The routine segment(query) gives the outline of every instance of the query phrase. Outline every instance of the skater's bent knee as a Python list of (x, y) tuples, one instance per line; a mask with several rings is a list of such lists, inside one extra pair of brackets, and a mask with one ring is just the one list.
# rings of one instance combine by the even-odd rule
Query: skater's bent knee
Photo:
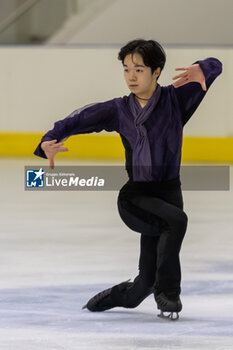
[(174, 225), (181, 234), (185, 233), (187, 228), (188, 218), (185, 212), (181, 211), (180, 212), (178, 215), (177, 214), (173, 223)]
[(188, 222), (188, 218), (185, 212), (182, 212), (180, 220), (180, 224), (184, 232), (186, 231)]

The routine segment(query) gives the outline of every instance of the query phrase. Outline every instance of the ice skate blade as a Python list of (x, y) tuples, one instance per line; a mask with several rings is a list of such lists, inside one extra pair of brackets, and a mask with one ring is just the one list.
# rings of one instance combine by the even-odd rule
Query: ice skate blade
[(82, 309), (82, 310), (87, 308), (87, 304), (83, 306)]
[(161, 310), (159, 315), (156, 315), (160, 318), (167, 319), (173, 321), (175, 321), (179, 319), (179, 315), (178, 312), (171, 312), (167, 315), (165, 315), (163, 311), (162, 312)]

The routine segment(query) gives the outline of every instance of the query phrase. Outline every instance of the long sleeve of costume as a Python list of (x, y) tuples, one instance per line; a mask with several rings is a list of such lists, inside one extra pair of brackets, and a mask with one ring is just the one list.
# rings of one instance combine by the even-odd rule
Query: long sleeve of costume
[(222, 71), (222, 63), (218, 59), (210, 57), (206, 59), (195, 62), (194, 64), (198, 64), (202, 70), (205, 77), (206, 83), (207, 91), (202, 90), (201, 84), (195, 82), (184, 85), (178, 88), (174, 88), (175, 94), (178, 100), (182, 115), (182, 121), (183, 127), (191, 117), (201, 102), (209, 88), (218, 75), (220, 75)]
[(47, 158), (46, 157), (41, 147), (41, 143), (45, 141), (50, 141), (55, 139), (59, 142), (73, 135), (83, 134), (86, 133), (99, 132), (103, 130), (110, 131), (117, 130), (117, 115), (114, 100), (111, 100), (106, 102), (89, 105), (82, 108), (76, 110), (66, 118), (58, 121), (54, 123), (54, 128), (48, 131), (42, 138), (40, 143), (33, 154), (43, 158)]

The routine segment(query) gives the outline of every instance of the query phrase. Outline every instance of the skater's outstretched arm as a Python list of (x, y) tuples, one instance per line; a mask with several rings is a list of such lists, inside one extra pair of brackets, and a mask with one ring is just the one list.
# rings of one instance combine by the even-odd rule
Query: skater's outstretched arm
[(198, 61), (189, 67), (177, 68), (175, 69), (184, 72), (172, 78), (176, 81), (172, 84), (174, 88), (174, 94), (178, 102), (181, 112), (182, 117), (182, 121), (183, 127), (194, 113), (204, 97), (209, 88), (216, 78), (222, 71), (222, 63), (217, 59), (213, 57)]
[(99, 132), (103, 130), (110, 131), (118, 131), (118, 127), (117, 108), (114, 99), (106, 102), (89, 105), (76, 110), (64, 119), (55, 122), (54, 128), (48, 131), (42, 138), (40, 143), (33, 154), (43, 158), (48, 158), (50, 163), (50, 167), (54, 168), (54, 157), (59, 152), (64, 152), (69, 151), (63, 145), (62, 141), (73, 135), (95, 132)]

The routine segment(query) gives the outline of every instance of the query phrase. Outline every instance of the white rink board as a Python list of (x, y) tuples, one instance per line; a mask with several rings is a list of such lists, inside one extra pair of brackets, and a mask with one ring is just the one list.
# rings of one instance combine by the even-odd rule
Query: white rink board
[[(118, 97), (130, 94), (124, 80), (122, 65), (117, 59), (119, 48), (114, 47), (86, 48), (75, 47), (1, 47), (0, 84), (1, 93), (0, 98), (0, 118), (1, 132), (44, 132), (52, 128), (54, 122), (65, 117), (78, 108), (91, 103), (106, 101)], [(172, 48), (166, 49), (167, 57), (167, 62), (159, 80), (160, 85), (168, 85), (173, 82), (172, 77), (176, 75), (175, 67), (187, 66), (197, 61), (210, 57), (217, 57), (223, 64), (223, 74), (216, 79), (198, 109), (184, 129), (185, 136), (217, 136), (228, 137), (233, 135), (233, 102), (232, 98), (233, 90), (232, 86), (233, 74), (233, 50), (220, 48), (198, 48)]]

